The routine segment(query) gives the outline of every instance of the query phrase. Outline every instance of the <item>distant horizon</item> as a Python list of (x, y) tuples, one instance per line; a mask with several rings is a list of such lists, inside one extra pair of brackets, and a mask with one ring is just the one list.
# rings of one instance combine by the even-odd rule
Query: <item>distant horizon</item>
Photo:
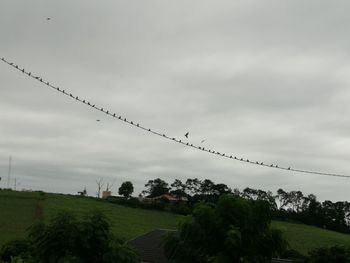
[[(213, 1), (202, 0), (167, 2), (154, 1), (140, 2), (107, 1), (102, 3), (87, 0), (51, 2), (36, 0), (29, 2), (4, 2), (0, 11), (1, 52), (0, 56), (14, 62), (56, 86), (128, 119), (180, 140), (223, 153), (281, 167), (350, 175), (349, 103), (350, 99), (349, 18), (347, 11), (350, 3), (344, 1), (332, 3), (326, 1), (308, 2), (282, 1)], [(95, 179), (104, 178), (109, 182), (133, 181), (137, 193), (149, 179), (161, 178), (170, 183), (176, 179), (196, 178), (207, 179), (241, 189), (248, 187), (274, 192), (279, 188), (315, 194), (321, 200), (347, 200), (349, 179), (278, 170), (223, 158), (167, 140), (125, 123), (68, 98), (15, 70), (4, 63), (0, 63), (0, 121), (0, 187), (6, 186), (9, 156), (13, 157), (11, 186), (17, 179), (19, 188), (43, 189), (48, 192), (74, 193), (86, 186), (88, 193), (94, 191)]]

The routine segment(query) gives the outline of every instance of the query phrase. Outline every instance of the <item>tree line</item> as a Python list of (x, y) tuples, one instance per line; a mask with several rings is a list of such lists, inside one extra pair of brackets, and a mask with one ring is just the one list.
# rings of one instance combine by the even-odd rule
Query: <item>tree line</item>
[[(140, 195), (150, 198), (159, 196), (165, 194), (169, 194), (178, 198), (186, 198), (187, 202), (181, 205), (183, 209), (172, 209), (173, 211), (187, 214), (191, 212), (195, 204), (201, 201), (208, 202), (217, 202), (220, 196), (227, 194), (243, 198), (248, 200), (265, 201), (268, 203), (271, 210), (273, 219), (286, 220), (295, 221), (328, 229), (344, 233), (350, 234), (350, 203), (346, 201), (340, 201), (334, 202), (327, 200), (322, 202), (317, 200), (317, 197), (313, 194), (306, 195), (300, 191), (286, 191), (282, 189), (278, 189), (276, 193), (247, 187), (241, 191), (238, 188), (232, 189), (224, 183), (215, 183), (209, 179), (201, 180), (197, 178), (189, 178), (184, 181), (176, 179), (170, 184), (159, 178), (150, 180), (145, 184), (145, 188)], [(123, 183), (119, 190), (119, 194), (127, 198), (131, 196), (133, 189), (132, 183), (128, 181)]]

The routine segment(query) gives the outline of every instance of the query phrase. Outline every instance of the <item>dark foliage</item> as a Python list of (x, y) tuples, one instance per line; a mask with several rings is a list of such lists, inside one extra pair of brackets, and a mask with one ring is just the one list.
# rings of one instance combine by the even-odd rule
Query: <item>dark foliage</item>
[(272, 256), (280, 255), (287, 247), (286, 241), (282, 237), (280, 232), (276, 230), (270, 229), (270, 224), (271, 214), (267, 202), (246, 200), (228, 195), (224, 195), (219, 200), (217, 204), (209, 203), (199, 203), (195, 208), (193, 212), (193, 216), (185, 221), (180, 225), (179, 234), (168, 236), (165, 246), (169, 257), (179, 262), (269, 262)]
[(350, 203), (346, 202), (337, 202), (325, 201), (321, 203), (317, 200), (315, 195), (304, 196), (302, 192), (298, 191), (285, 192), (285, 191), (279, 188), (276, 198), (280, 205), (279, 209), (274, 212), (274, 218), (279, 219), (296, 221), (340, 232), (350, 234)]
[(168, 183), (167, 183), (159, 178), (158, 178), (154, 180), (149, 180), (145, 186), (148, 189), (143, 192), (146, 194), (148, 194), (148, 197), (156, 197), (165, 194), (169, 193), (170, 187), (169, 189)]
[(110, 233), (110, 229), (109, 224), (103, 214), (95, 211), (88, 215), (82, 221), (78, 221), (71, 213), (63, 212), (54, 217), (48, 225), (41, 222), (37, 223), (30, 228), (29, 234), (25, 244), (28, 245), (22, 247), (16, 246), (21, 251), (15, 251), (6, 254), (7, 258), (10, 256), (25, 255), (28, 261), (41, 263), (72, 262), (101, 263), (118, 262), (139, 262), (138, 258), (134, 251), (128, 247), (121, 241), (113, 237)]
[(125, 183), (124, 181), (118, 190), (118, 194), (124, 196), (125, 198), (129, 198), (133, 192), (134, 190), (133, 184), (129, 181), (126, 181)]
[(30, 249), (30, 245), (28, 241), (26, 240), (12, 240), (14, 241), (10, 241), (3, 245), (0, 251), (0, 260), (4, 261), (5, 262), (9, 262), (11, 261), (11, 257), (16, 257), (18, 256), (24, 259), (24, 258), (28, 258), (28, 252)]
[(350, 263), (350, 249), (342, 246), (332, 246), (334, 247), (320, 248), (314, 250), (309, 253), (309, 259), (305, 262), (312, 263)]

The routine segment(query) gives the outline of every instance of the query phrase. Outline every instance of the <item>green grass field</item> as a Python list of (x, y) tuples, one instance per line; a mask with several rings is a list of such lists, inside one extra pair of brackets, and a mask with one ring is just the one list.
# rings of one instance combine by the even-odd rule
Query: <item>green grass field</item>
[[(157, 228), (172, 229), (176, 228), (180, 216), (165, 212), (131, 208), (122, 206), (91, 198), (84, 198), (58, 194), (46, 194), (44, 204), (44, 217), (47, 222), (54, 214), (60, 211), (70, 211), (78, 216), (83, 216), (95, 209), (102, 211), (108, 218), (111, 224), (112, 232), (119, 237), (127, 240)], [(35, 222), (35, 211), (40, 193), (28, 192), (0, 191), (0, 246), (5, 242), (12, 239), (24, 237), (26, 233), (26, 229)]]
[(276, 228), (282, 231), (284, 236), (288, 241), (292, 249), (294, 249), (306, 255), (309, 250), (319, 247), (335, 245), (343, 245), (350, 246), (350, 235), (340, 233), (332, 231), (322, 229), (317, 227), (301, 224), (292, 223), (277, 221), (272, 221), (272, 227)]
[[(45, 220), (49, 220), (53, 215), (60, 211), (70, 211), (79, 216), (86, 215), (90, 210), (98, 209), (102, 211), (110, 220), (112, 227), (112, 232), (117, 236), (127, 240), (154, 229), (159, 228), (174, 229), (179, 221), (182, 217), (171, 213), (126, 207), (91, 198), (86, 198), (57, 194), (45, 194), (46, 198), (44, 202), (44, 216)], [(24, 237), (27, 229), (34, 221), (36, 207), (40, 193), (6, 191), (2, 190), (0, 193), (0, 246), (5, 242), (9, 240)], [(311, 249), (321, 246), (336, 245), (350, 245), (350, 235), (347, 235), (314, 227), (301, 224), (273, 221), (271, 226), (281, 230), (292, 248), (304, 254)]]

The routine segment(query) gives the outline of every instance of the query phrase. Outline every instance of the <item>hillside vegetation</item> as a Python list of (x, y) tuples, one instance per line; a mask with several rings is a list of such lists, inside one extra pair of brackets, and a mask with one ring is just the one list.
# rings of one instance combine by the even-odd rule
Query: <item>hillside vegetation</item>
[[(109, 203), (98, 199), (86, 197), (81, 197), (58, 194), (50, 194), (46, 193), (44, 203), (44, 218), (46, 222), (55, 214), (60, 211), (70, 211), (78, 216), (82, 216), (92, 210), (97, 209), (104, 213), (110, 221), (112, 228), (112, 232), (119, 237), (127, 240), (157, 228), (172, 229), (176, 228), (177, 223), (180, 216), (165, 212), (131, 208)], [(26, 230), (35, 220), (36, 207), (40, 196), (39, 193), (31, 192), (0, 191), (0, 246), (5, 242), (12, 239), (24, 237)]]
[[(164, 212), (126, 207), (87, 197), (81, 197), (58, 194), (47, 194), (43, 203), (44, 220), (49, 220), (51, 216), (62, 210), (70, 210), (78, 216), (82, 216), (92, 210), (97, 209), (103, 212), (110, 220), (112, 227), (112, 232), (119, 237), (127, 240), (157, 228), (174, 229), (182, 216)], [(36, 208), (41, 194), (34, 192), (22, 192), (8, 191), (0, 190), (0, 246), (5, 242), (9, 240), (24, 237), (26, 230), (35, 220)], [(279, 221), (273, 221), (272, 226), (282, 231), (292, 248), (304, 254), (311, 249), (321, 246), (334, 245), (338, 244), (343, 245), (350, 245), (350, 235), (343, 234), (307, 225), (283, 222)]]

